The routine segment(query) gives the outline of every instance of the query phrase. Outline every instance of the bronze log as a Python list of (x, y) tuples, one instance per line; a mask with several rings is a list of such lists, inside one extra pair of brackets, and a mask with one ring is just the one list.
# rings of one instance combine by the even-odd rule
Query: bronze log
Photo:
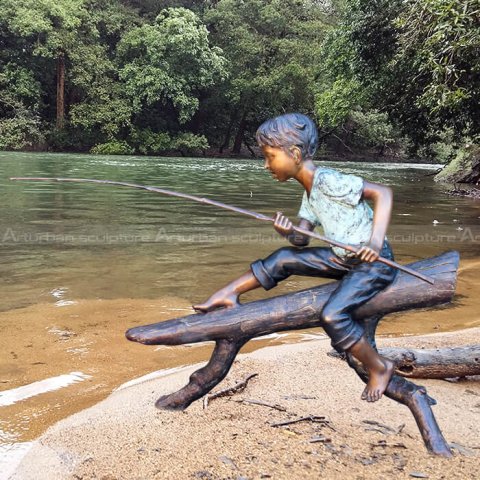
[(379, 349), (379, 353), (383, 356), (395, 362), (397, 371), (404, 377), (413, 378), (435, 378), (439, 379), (455, 377), (459, 377), (480, 375), (480, 344), (459, 347), (430, 349), (392, 348), (385, 348)]
[[(336, 281), (318, 287), (271, 298), (247, 303), (235, 308), (218, 310), (205, 314), (194, 314), (179, 318), (144, 326), (130, 328), (126, 333), (127, 339), (145, 344), (179, 345), (183, 344), (224, 339), (246, 339), (281, 331), (310, 328), (320, 326), (318, 318), (323, 306), (336, 286)], [(451, 251), (438, 256), (410, 264), (410, 267), (425, 273), (436, 279), (433, 285), (399, 271), (394, 283), (354, 312), (354, 317), (359, 320), (376, 315), (384, 315), (395, 312), (438, 305), (450, 302), (454, 294), (459, 257), (457, 252)]]

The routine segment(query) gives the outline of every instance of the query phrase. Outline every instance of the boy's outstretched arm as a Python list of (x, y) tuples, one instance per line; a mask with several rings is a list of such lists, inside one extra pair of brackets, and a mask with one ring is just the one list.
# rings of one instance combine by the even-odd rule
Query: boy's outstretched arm
[(373, 209), (374, 213), (372, 233), (369, 244), (362, 247), (357, 255), (362, 261), (372, 262), (377, 260), (383, 245), (388, 226), (390, 221), (392, 209), (393, 197), (392, 190), (388, 187), (384, 185), (364, 181), (363, 196), (364, 199), (373, 201)]
[[(288, 217), (284, 216), (282, 212), (277, 212), (274, 223), (274, 227), (276, 231), (286, 238), (292, 245), (299, 246), (307, 246), (311, 238), (294, 231), (292, 222), (290, 221)], [(304, 219), (300, 219), (298, 226), (304, 230), (313, 231), (315, 226), (311, 223)]]

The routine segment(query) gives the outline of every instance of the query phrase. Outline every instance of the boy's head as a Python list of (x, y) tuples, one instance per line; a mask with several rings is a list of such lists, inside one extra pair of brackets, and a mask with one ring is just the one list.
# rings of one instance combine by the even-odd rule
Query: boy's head
[(312, 159), (316, 151), (318, 142), (318, 135), (316, 127), (312, 120), (305, 115), (298, 113), (289, 113), (265, 121), (258, 129), (256, 133), (257, 144), (261, 147), (269, 146), (270, 147), (281, 148), (288, 153), (292, 147), (297, 147), (300, 149), (302, 160)]

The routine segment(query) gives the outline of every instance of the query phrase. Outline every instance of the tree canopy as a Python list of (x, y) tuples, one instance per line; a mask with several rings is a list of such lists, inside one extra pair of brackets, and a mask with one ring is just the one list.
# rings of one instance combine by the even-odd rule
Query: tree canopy
[(455, 146), (478, 141), (480, 88), (480, 18), (478, 0), (205, 0), (198, 2), (184, 0), (3, 0), (0, 4), (0, 149), (39, 149), (152, 154), (201, 152), (237, 154), (253, 148), (255, 129), (265, 118), (288, 111), (300, 111), (316, 118), (322, 143), (325, 148), (398, 153), (404, 151), (446, 161), (455, 155)]

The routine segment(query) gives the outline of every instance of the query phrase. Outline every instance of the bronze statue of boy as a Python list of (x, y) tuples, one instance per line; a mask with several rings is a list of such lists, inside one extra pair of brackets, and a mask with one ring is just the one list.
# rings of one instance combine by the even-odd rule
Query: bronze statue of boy
[[(395, 269), (377, 261), (379, 255), (393, 260), (391, 248), (385, 237), (391, 214), (392, 204), (392, 194), (390, 188), (379, 184), (368, 182), (357, 176), (343, 174), (335, 170), (316, 166), (312, 160), (317, 148), (318, 138), (316, 127), (310, 117), (293, 112), (268, 120), (257, 129), (256, 139), (265, 157), (265, 168), (271, 172), (274, 179), (284, 182), (291, 178), (296, 179), (305, 189), (301, 206), (298, 214), (301, 228), (311, 231), (321, 224), (327, 237), (347, 244), (362, 246), (356, 255), (336, 247), (307, 247), (310, 238), (294, 232), (292, 222), (279, 211), (273, 227), (294, 246), (278, 249), (265, 259), (253, 262), (247, 272), (212, 295), (205, 303), (192, 306), (196, 311), (207, 312), (220, 307), (233, 307), (238, 304), (238, 299), (241, 294), (261, 286), (267, 290), (273, 288), (280, 281), (292, 275), (303, 275), (339, 279), (338, 285), (323, 308), (319, 322), (328, 334), (335, 349), (349, 352), (363, 364), (369, 375), (369, 379), (361, 398), (371, 402), (378, 400), (383, 394), (394, 371), (394, 364), (389, 360), (380, 356), (366, 339), (362, 328), (352, 317), (351, 313), (394, 281), (396, 273)], [(365, 200), (372, 200), (374, 208), (373, 212)]]

